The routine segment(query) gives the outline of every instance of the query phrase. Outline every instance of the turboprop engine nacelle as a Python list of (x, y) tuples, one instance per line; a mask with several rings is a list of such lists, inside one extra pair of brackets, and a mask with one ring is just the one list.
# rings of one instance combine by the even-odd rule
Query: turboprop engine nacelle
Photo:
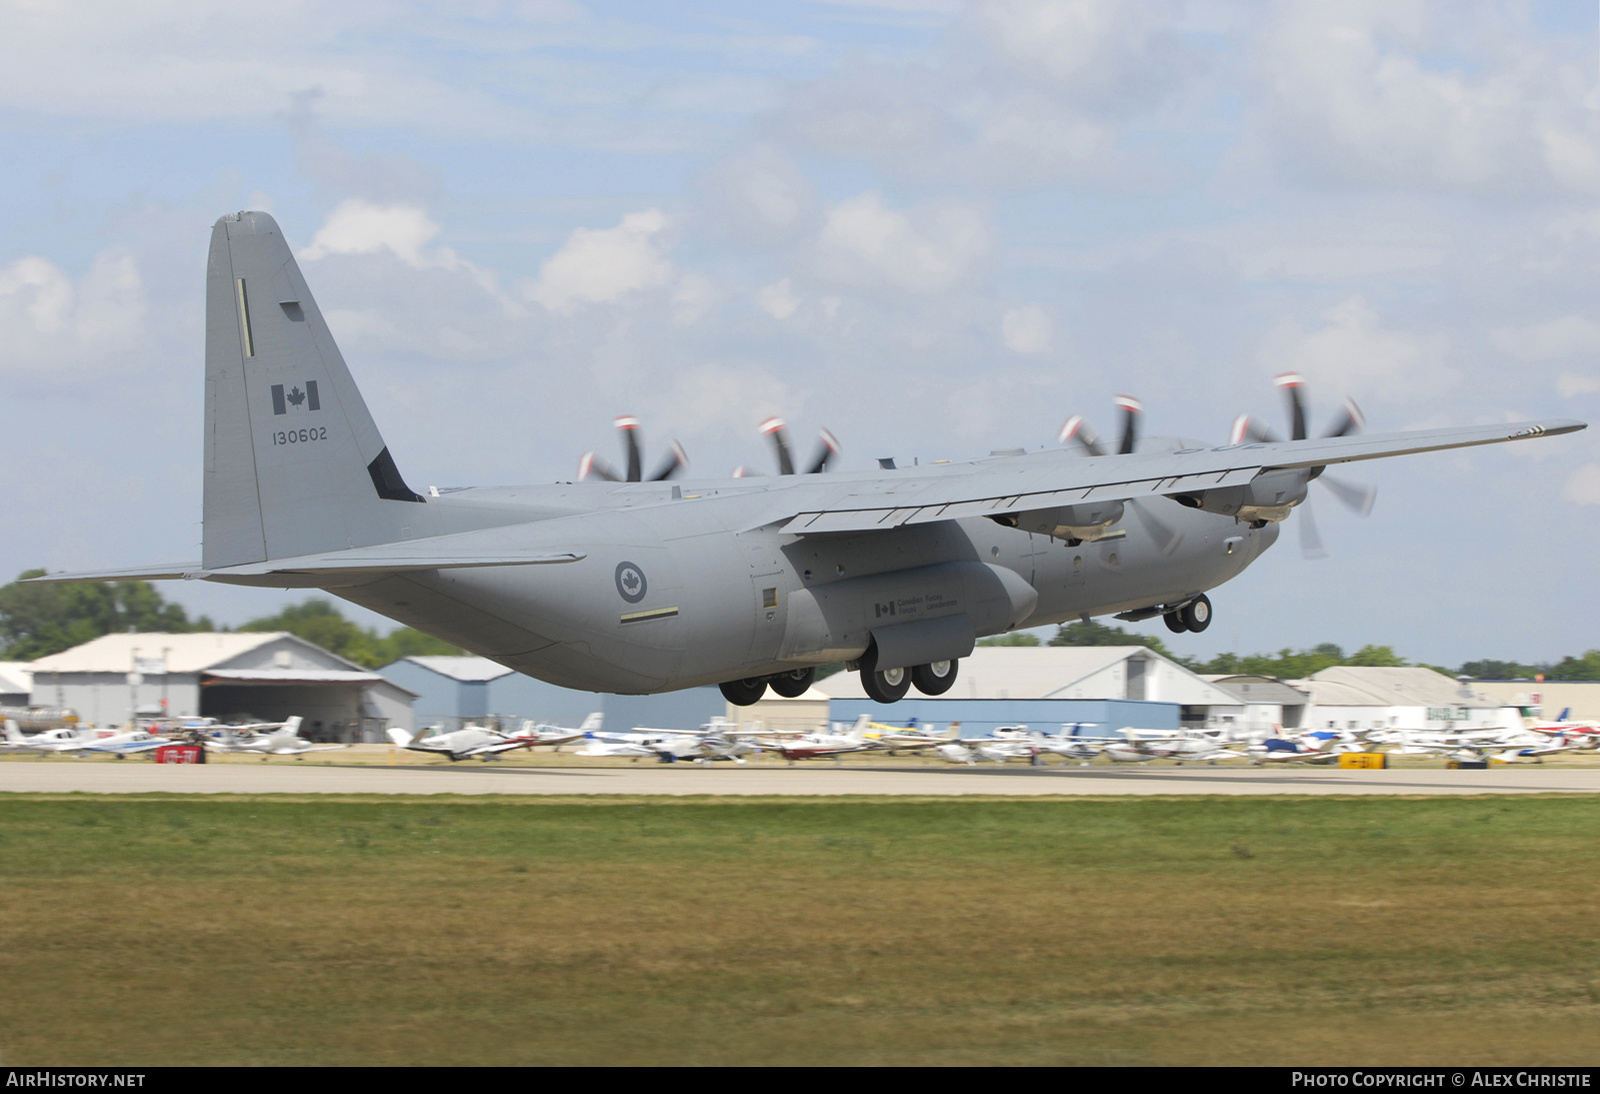
[(1246, 485), (1175, 495), (1171, 497), (1185, 506), (1246, 521), (1281, 521), (1286, 519), (1293, 508), (1305, 499), (1311, 474), (1304, 469), (1263, 472)]
[(998, 522), (1017, 529), (1061, 539), (1092, 541), (1102, 538), (1124, 514), (1124, 503), (1119, 500), (1109, 500), (1027, 511), (994, 518)]

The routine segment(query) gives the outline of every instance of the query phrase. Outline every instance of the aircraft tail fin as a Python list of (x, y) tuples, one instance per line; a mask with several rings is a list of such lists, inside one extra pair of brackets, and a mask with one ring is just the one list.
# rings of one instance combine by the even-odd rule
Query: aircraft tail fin
[(602, 727), (603, 723), (603, 712), (593, 712), (586, 717), (578, 729), (582, 732), (587, 733), (599, 731)]
[(425, 500), (406, 486), (344, 362), (277, 223), (265, 212), (243, 212), (222, 217), (213, 228), (207, 276), (203, 565), (208, 569), (400, 540)]
[(401, 748), (408, 748), (415, 738), (411, 734), (400, 728), (391, 728), (387, 730), (387, 735), (395, 745)]
[(298, 736), (300, 727), (303, 721), (302, 716), (295, 715), (286, 719), (283, 728), (289, 736)]
[(4, 734), (7, 741), (14, 742), (19, 742), (25, 739), (17, 722), (13, 719), (7, 718), (4, 722)]
[(1571, 709), (1570, 707), (1564, 707), (1556, 719), (1557, 722), (1564, 722), (1568, 720), (1570, 715)]

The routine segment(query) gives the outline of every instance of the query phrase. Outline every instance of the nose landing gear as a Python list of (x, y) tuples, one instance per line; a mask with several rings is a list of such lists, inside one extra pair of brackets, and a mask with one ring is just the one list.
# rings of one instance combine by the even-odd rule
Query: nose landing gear
[(1202, 594), (1181, 608), (1165, 614), (1163, 618), (1167, 628), (1175, 633), (1191, 632), (1196, 633), (1205, 631), (1212, 620), (1212, 607), (1208, 597)]

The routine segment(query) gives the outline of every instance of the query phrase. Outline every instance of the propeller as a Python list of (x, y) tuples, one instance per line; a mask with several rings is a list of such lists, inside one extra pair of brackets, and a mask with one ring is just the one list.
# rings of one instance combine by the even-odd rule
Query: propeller
[[(1128, 454), (1134, 452), (1138, 442), (1140, 421), (1144, 409), (1139, 399), (1127, 395), (1117, 395), (1113, 403), (1122, 411), (1122, 428), (1117, 454)], [(1081, 415), (1073, 415), (1065, 421), (1058, 435), (1059, 444), (1075, 441), (1091, 456), (1106, 456), (1110, 451)]]
[[(619, 474), (592, 451), (584, 454), (580, 461), (577, 478), (580, 482), (590, 477), (613, 482), (638, 482), (642, 480), (642, 448), (639, 438), (640, 419), (630, 415), (623, 415), (614, 419), (614, 425), (622, 434), (627, 459), (625, 476)], [(670, 442), (668, 456), (657, 468), (648, 481), (665, 481), (687, 469), (688, 459), (683, 446), (675, 439)]]
[[(786, 424), (782, 418), (774, 416), (761, 423), (760, 432), (772, 439), (775, 448), (781, 475), (792, 475), (797, 473), (787, 435)], [(822, 473), (840, 452), (839, 442), (828, 429), (819, 429), (819, 446), (810, 464), (806, 467), (805, 474)], [(736, 470), (735, 477), (743, 477)]]
[[(1325, 475), (1325, 465), (1309, 468), (1308, 479), (1320, 481), (1342, 504), (1363, 518), (1371, 512), (1377, 492), (1373, 487)], [(1288, 401), (1292, 440), (1307, 439), (1309, 417), (1304, 393), (1305, 381), (1299, 373), (1280, 374), (1274, 382), (1284, 392)], [(1228, 443), (1241, 444), (1247, 440), (1262, 443), (1276, 443), (1281, 439), (1268, 428), (1243, 414), (1234, 420)], [(1326, 554), (1308, 500), (1301, 505), (1300, 539), (1302, 552), (1308, 558), (1323, 558)], [(1364, 416), (1353, 400), (1346, 399), (1339, 416), (1322, 436), (1326, 438), (1349, 436), (1360, 432), (1365, 426)]]

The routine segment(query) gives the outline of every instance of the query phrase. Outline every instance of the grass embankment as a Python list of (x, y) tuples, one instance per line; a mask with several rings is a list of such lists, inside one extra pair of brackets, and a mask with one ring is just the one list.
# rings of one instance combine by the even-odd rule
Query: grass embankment
[(1590, 1063), (1600, 1060), (1600, 812), (1591, 798), (1055, 800), (357, 800), (16, 796), (0, 798), (0, 1064), (219, 1063)]

